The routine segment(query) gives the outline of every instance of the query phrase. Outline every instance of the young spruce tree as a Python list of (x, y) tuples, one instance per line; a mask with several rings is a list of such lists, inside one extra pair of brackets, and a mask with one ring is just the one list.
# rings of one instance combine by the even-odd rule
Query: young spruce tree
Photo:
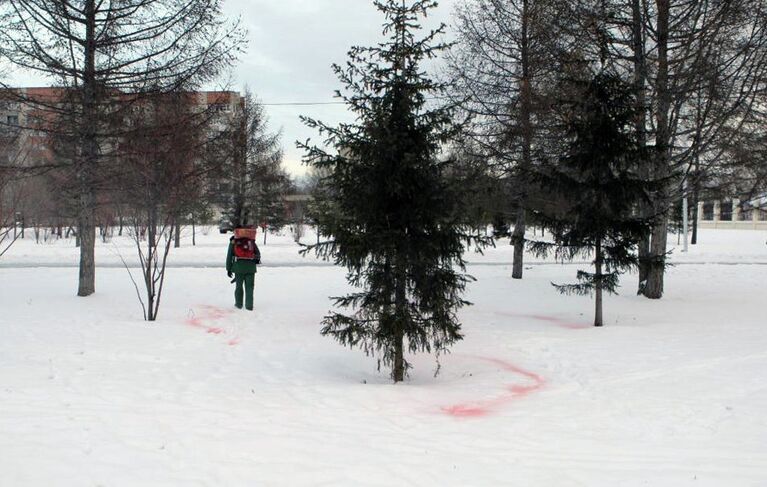
[(436, 107), (432, 99), (443, 91), (443, 86), (424, 75), (422, 64), (447, 47), (437, 40), (445, 26), (417, 38), (420, 20), (437, 3), (429, 0), (383, 0), (373, 2), (386, 19), (383, 32), (387, 39), (376, 47), (353, 47), (345, 67), (334, 65), (334, 70), (346, 89), (338, 94), (356, 116), (356, 122), (332, 127), (311, 118), (302, 118), (308, 126), (318, 129), (334, 152), (300, 143), (307, 152), (306, 161), (324, 174), (326, 203), (318, 206), (320, 231), (330, 239), (307, 249), (348, 268), (348, 281), (361, 290), (346, 296), (333, 298), (337, 307), (351, 312), (332, 312), (324, 319), (322, 333), (379, 358), (379, 366), (391, 367), (391, 378), (396, 382), (403, 381), (409, 366), (404, 353), (442, 351), (462, 337), (456, 313), (467, 302), (460, 298), (468, 280), (462, 259), (464, 236), (460, 228), (456, 194), (444, 174), (448, 162), (439, 160), (440, 147), (456, 133), (451, 107)]
[[(639, 241), (651, 231), (651, 219), (639, 217), (637, 204), (648, 202), (652, 190), (656, 184), (643, 179), (639, 170), (643, 156), (634, 127), (635, 107), (633, 89), (618, 76), (604, 72), (585, 82), (574, 82), (572, 93), (577, 101), (570, 104), (565, 113), (569, 145), (566, 155), (554, 164), (546, 164), (537, 171), (536, 178), (543, 188), (550, 191), (556, 201), (540, 214), (545, 226), (552, 232), (557, 257), (567, 259), (580, 255), (594, 255), (594, 272), (577, 271), (578, 284), (555, 285), (561, 293), (596, 294), (594, 326), (603, 326), (602, 306), (603, 292), (615, 293), (620, 273), (639, 264), (635, 251)], [(534, 250), (546, 251), (550, 244), (537, 242), (531, 245)]]

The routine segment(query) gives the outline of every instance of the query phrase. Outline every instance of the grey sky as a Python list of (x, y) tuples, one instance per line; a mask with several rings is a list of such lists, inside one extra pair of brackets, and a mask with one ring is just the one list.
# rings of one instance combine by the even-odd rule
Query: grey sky
[[(349, 48), (353, 45), (372, 45), (381, 39), (382, 18), (369, 0), (227, 0), (225, 7), (228, 16), (241, 15), (243, 25), (248, 31), (249, 46), (234, 74), (233, 86), (241, 90), (246, 85), (265, 103), (304, 102), (333, 102), (333, 92), (341, 86), (330, 69), (332, 63), (344, 63)], [(349, 119), (344, 105), (306, 107), (267, 107), (271, 127), (276, 130), (282, 127), (285, 152), (285, 165), (293, 175), (306, 172), (300, 161), (302, 153), (295, 148), (295, 140), (318, 139), (315, 132), (304, 127), (298, 119), (298, 115), (307, 115), (331, 123)], [(428, 21), (428, 26), (436, 26), (440, 21), (448, 24), (455, 0), (441, 0)]]

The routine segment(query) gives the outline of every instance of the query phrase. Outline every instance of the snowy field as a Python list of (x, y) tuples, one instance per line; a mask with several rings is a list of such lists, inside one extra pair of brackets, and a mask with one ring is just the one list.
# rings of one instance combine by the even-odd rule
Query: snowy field
[(656, 486), (767, 487), (767, 232), (702, 230), (701, 245), (684, 255), (675, 250), (663, 300), (654, 302), (634, 296), (635, 276), (625, 276), (621, 295), (605, 299), (605, 329), (592, 329), (592, 302), (588, 297), (560, 297), (549, 282), (571, 282), (578, 267), (530, 258), (525, 281), (510, 280), (511, 248), (505, 244), (482, 255), (470, 254), (469, 272), (479, 280), (469, 287), (468, 297), (476, 305), (461, 312), (465, 337), (441, 362), (437, 377), (435, 357), (417, 356), (410, 381), (394, 386), (373, 360), (319, 335), (319, 323), (330, 304), (327, 297), (347, 291), (343, 270), (300, 256), (289, 236), (269, 236), (256, 282), (255, 312), (234, 310), (231, 286), (223, 268), (227, 238), (214, 232), (199, 237), (198, 246), (173, 250), (159, 321), (145, 324), (134, 290), (119, 257), (136, 262), (127, 238), (98, 246), (97, 295), (75, 298), (77, 253), (70, 240), (38, 245), (25, 238), (0, 260), (0, 486), (393, 486)]

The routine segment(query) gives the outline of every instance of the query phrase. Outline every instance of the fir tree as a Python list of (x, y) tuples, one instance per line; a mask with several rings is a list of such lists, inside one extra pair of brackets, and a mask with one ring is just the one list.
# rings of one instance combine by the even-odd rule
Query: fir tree
[[(555, 201), (542, 211), (540, 216), (544, 224), (552, 233), (557, 256), (564, 259), (571, 259), (579, 255), (594, 255), (594, 272), (578, 271), (576, 284), (555, 285), (560, 292), (567, 294), (596, 295), (595, 326), (602, 326), (602, 292), (615, 293), (620, 273), (638, 265), (635, 249), (641, 238), (649, 233), (652, 220), (638, 215), (638, 204), (649, 201), (649, 195), (658, 185), (645, 179), (638, 170), (644, 157), (633, 125), (635, 114), (634, 94), (631, 87), (616, 75), (602, 72), (587, 82), (573, 82), (574, 89), (565, 91), (572, 92), (579, 101), (569, 104), (566, 113), (569, 147), (566, 155), (554, 164), (547, 164), (537, 170), (536, 178), (543, 188), (550, 190)], [(550, 244), (538, 242), (531, 244), (533, 250), (546, 252)]]
[(307, 151), (306, 161), (324, 175), (325, 202), (315, 206), (321, 233), (331, 238), (307, 249), (348, 268), (348, 281), (360, 291), (333, 299), (340, 312), (332, 312), (324, 319), (321, 333), (379, 358), (379, 366), (390, 367), (393, 381), (403, 381), (409, 367), (405, 352), (442, 352), (462, 337), (456, 312), (467, 303), (461, 297), (469, 277), (464, 274), (464, 236), (459, 227), (458, 197), (445, 176), (449, 161), (439, 159), (441, 146), (456, 133), (452, 107), (439, 107), (429, 99), (441, 95), (444, 87), (422, 72), (422, 61), (436, 57), (447, 46), (437, 41), (444, 29), (444, 25), (418, 39), (419, 20), (438, 4), (433, 1), (385, 0), (373, 2), (386, 19), (383, 32), (387, 39), (376, 47), (353, 47), (346, 65), (333, 67), (345, 90), (337, 93), (356, 116), (356, 122), (332, 127), (314, 119), (302, 118), (308, 126), (316, 128), (337, 153), (305, 144), (298, 144)]

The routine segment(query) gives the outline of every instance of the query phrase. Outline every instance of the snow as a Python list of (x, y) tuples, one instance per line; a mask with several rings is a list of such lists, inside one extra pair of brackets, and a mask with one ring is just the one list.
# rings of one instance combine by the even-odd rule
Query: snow
[(70, 241), (36, 245), (25, 238), (0, 261), (0, 486), (44, 486), (456, 485), (585, 486), (767, 486), (767, 332), (764, 326), (764, 265), (714, 265), (767, 261), (766, 232), (701, 230), (701, 244), (687, 255), (674, 252), (666, 286), (666, 297), (656, 302), (634, 296), (635, 276), (625, 276), (621, 294), (605, 299), (605, 328), (591, 328), (593, 302), (587, 297), (559, 296), (549, 283), (572, 281), (578, 267), (531, 258), (524, 281), (510, 280), (511, 247), (504, 244), (482, 256), (470, 254), (469, 272), (477, 278), (466, 296), (476, 304), (460, 313), (466, 338), (439, 360), (440, 372), (435, 378), (436, 358), (425, 354), (412, 358), (415, 368), (406, 384), (392, 385), (375, 360), (319, 335), (319, 322), (330, 307), (328, 297), (347, 291), (343, 270), (299, 255), (289, 235), (269, 236), (256, 282), (256, 312), (236, 311), (223, 265), (227, 237), (213, 232), (173, 252), (158, 322), (145, 324), (134, 290), (116, 252), (133, 259), (127, 238), (99, 245), (96, 296), (76, 298), (77, 254)]

